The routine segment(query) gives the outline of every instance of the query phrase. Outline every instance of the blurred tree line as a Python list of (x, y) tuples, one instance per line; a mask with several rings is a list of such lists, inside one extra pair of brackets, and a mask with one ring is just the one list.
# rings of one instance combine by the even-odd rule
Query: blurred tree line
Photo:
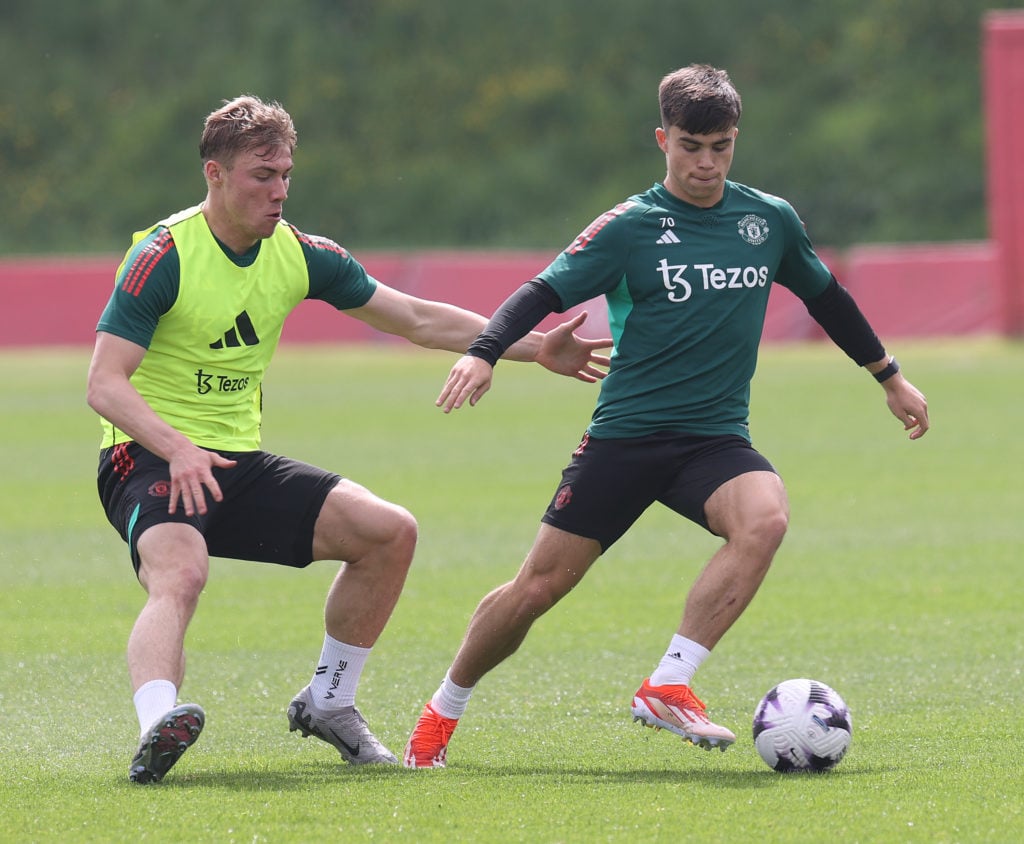
[(667, 71), (698, 60), (727, 68), (745, 100), (733, 177), (791, 200), (818, 244), (840, 247), (859, 242), (977, 239), (987, 237), (980, 51), (984, 11), (1022, 5), (966, 0), (722, 0), (294, 0), (286, 4), (253, 0), (119, 0), (4, 2), (0, 7), (0, 190), (0, 255), (123, 251), (133, 231), (200, 200), (205, 192), (196, 149), (203, 118), (224, 100), (245, 92), (284, 103), (300, 131), (287, 217), (302, 229), (332, 236), (356, 252), (384, 248), (561, 248), (598, 213), (663, 178), (665, 165), (652, 135), (658, 120), (656, 85)]

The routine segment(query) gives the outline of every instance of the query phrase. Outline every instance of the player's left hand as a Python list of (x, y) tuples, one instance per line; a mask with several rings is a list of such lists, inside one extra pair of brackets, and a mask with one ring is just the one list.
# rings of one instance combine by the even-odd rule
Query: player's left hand
[(894, 416), (902, 422), (906, 431), (910, 431), (910, 440), (916, 440), (923, 436), (928, 430), (930, 426), (926, 399), (924, 395), (899, 372), (882, 383), (885, 389), (887, 405)]
[(610, 348), (613, 344), (612, 338), (603, 338), (590, 340), (578, 336), (573, 332), (585, 322), (588, 314), (585, 310), (572, 319), (547, 332), (542, 339), (535, 361), (555, 373), (573, 377), (579, 380), (592, 383), (604, 378), (608, 372), (598, 367), (607, 367), (611, 361), (607, 355), (597, 354), (598, 350)]

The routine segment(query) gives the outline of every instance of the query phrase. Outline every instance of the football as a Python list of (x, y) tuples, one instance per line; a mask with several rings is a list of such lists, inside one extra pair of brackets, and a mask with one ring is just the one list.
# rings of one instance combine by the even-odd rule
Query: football
[(838, 693), (826, 684), (808, 679), (792, 679), (780, 683), (768, 691), (757, 706), (753, 721), (753, 737), (756, 749), (767, 765), (778, 772), (824, 772), (834, 767), (846, 754), (852, 738), (852, 718), (847, 705)]

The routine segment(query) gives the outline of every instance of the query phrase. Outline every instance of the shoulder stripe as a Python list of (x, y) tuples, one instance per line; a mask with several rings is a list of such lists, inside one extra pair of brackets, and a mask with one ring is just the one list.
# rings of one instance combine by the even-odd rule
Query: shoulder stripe
[(627, 200), (601, 215), (590, 224), (573, 242), (565, 251), (569, 254), (575, 254), (583, 250), (604, 227), (613, 219), (623, 214), (637, 203)]
[(293, 225), (289, 224), (289, 226), (300, 243), (311, 248), (332, 252), (346, 258), (350, 255), (344, 248), (334, 241), (328, 238), (320, 236), (306, 234), (300, 231)]
[(163, 229), (138, 253), (133, 262), (126, 272), (121, 286), (122, 290), (137, 297), (143, 288), (150, 274), (161, 258), (167, 254), (175, 245), (169, 229)]

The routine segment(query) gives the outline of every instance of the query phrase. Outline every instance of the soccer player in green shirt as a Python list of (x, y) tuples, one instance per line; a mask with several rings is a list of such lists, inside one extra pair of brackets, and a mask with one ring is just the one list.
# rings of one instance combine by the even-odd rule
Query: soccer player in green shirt
[(784, 200), (729, 180), (742, 102), (725, 71), (697, 64), (667, 75), (660, 84), (661, 124), (654, 133), (667, 165), (664, 181), (599, 216), (549, 267), (511, 296), (453, 368), (437, 402), (446, 412), (477, 401), (491, 385), (493, 367), (504, 350), (551, 311), (559, 312), (595, 296), (605, 295), (615, 347), (590, 425), (557, 486), (532, 547), (514, 580), (492, 591), (479, 604), (452, 665), (415, 725), (403, 758), (408, 767), (444, 767), (449, 740), (479, 679), (518, 649), (533, 623), (577, 584), (592, 565), (656, 500), (725, 540), (690, 588), (680, 625), (650, 677), (643, 680), (631, 703), (634, 720), (676, 733), (697, 746), (725, 749), (736, 740), (730, 729), (714, 723), (690, 686), (695, 671), (753, 598), (786, 532), (789, 512), (785, 487), (770, 463), (752, 447), (748, 430), (749, 394), (771, 283), (782, 284), (798, 296), (836, 344), (880, 382), (889, 408), (916, 440), (929, 426), (925, 397), (903, 377), (848, 293), (816, 255), (794, 209)]
[[(322, 299), (353, 318), (422, 346), (463, 353), (485, 325), (486, 318), (454, 306), (410, 296), (376, 281), (337, 242), (303, 233), (283, 219), (297, 137), (290, 115), (279, 105), (246, 96), (226, 103), (207, 117), (199, 146), (207, 192), (205, 200), (138, 233), (116, 275), (115, 288), (101, 317), (88, 376), (88, 403), (100, 416), (103, 431), (97, 485), (107, 517), (127, 543), (136, 574), (148, 597), (130, 635), (127, 656), (141, 738), (128, 772), (135, 783), (159, 782), (198, 736), (206, 720), (201, 706), (176, 700), (185, 674), (184, 637), (209, 574), (210, 555), (303, 567), (318, 559), (344, 562), (326, 598), (324, 646), (309, 683), (287, 707), (290, 729), (328, 741), (350, 764), (397, 763), (397, 759), (372, 733), (355, 705), (356, 689), (366, 658), (397, 603), (413, 554), (418, 528), (412, 515), (349, 479), (260, 449), (261, 385), (288, 313), (305, 298)], [(597, 353), (608, 341), (582, 339), (573, 334), (583, 314), (545, 334), (532, 332), (508, 347), (508, 359), (537, 362), (556, 372), (591, 382), (602, 379), (607, 358)]]

